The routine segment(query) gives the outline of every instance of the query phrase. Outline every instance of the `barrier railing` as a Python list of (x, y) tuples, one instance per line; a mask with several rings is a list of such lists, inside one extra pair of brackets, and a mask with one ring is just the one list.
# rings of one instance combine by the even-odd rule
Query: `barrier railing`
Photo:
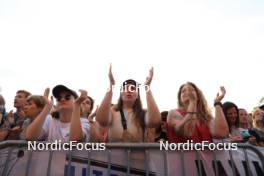
[(4, 176), (13, 175), (62, 175), (67, 176), (92, 175), (96, 176), (105, 175), (113, 176), (122, 175), (184, 175), (197, 175), (201, 176), (206, 175), (247, 175), (251, 176), (255, 175), (264, 176), (264, 150), (247, 144), (238, 144), (238, 150), (232, 151), (211, 151), (207, 150), (203, 151), (194, 151), (174, 150), (176, 151), (161, 150), (160, 144), (156, 143), (107, 143), (105, 151), (83, 150), (79, 151), (75, 150), (64, 151), (60, 150), (52, 151), (38, 151), (28, 150), (28, 141), (5, 141), (0, 143), (0, 175)]

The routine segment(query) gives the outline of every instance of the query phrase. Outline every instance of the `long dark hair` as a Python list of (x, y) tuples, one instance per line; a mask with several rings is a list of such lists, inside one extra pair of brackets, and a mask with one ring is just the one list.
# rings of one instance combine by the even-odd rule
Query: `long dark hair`
[[(163, 111), (159, 114), (161, 114), (161, 121), (166, 123), (167, 121), (168, 111)], [(160, 133), (162, 131), (161, 124), (161, 122), (157, 128), (155, 128), (155, 132), (158, 133)]]
[[(87, 97), (90, 101), (91, 102), (90, 113), (86, 115), (90, 116), (89, 115), (91, 114), (94, 107), (94, 99), (92, 97), (88, 96)], [(81, 109), (81, 115), (82, 113), (82, 107)]]
[[(146, 125), (145, 124), (145, 115), (146, 111), (143, 109), (142, 104), (140, 97), (139, 87), (138, 89), (137, 87), (138, 95), (138, 96), (134, 103), (133, 107), (133, 111), (135, 119), (139, 124), (143, 130), (143, 133)], [(114, 106), (114, 110), (117, 111), (119, 111), (123, 109), (123, 101), (120, 93), (120, 96), (118, 100), (118, 103)]]
[(235, 127), (239, 128), (237, 127), (239, 127), (239, 110), (237, 106), (237, 105), (232, 102), (224, 102), (222, 106), (225, 117), (229, 127), (229, 131), (231, 134), (231, 124), (229, 124), (229, 123), (227, 115), (227, 110), (233, 107), (235, 107), (237, 113), (237, 117), (235, 123)]

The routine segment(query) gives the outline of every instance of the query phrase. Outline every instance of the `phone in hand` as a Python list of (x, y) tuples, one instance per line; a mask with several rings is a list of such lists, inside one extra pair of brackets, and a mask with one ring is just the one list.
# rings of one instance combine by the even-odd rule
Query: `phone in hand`
[(240, 133), (241, 138), (244, 140), (248, 140), (251, 136), (251, 135), (248, 130), (241, 130)]

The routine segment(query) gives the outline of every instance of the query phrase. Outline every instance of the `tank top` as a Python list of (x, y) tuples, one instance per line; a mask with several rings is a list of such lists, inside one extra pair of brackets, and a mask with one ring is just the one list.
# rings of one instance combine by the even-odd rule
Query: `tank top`
[[(212, 141), (212, 136), (211, 136), (209, 128), (207, 124), (201, 121), (198, 121), (198, 123), (196, 123), (194, 133), (191, 138), (183, 137), (181, 136), (176, 134), (173, 129), (169, 124), (166, 125), (167, 129), (167, 135), (169, 143), (180, 143), (187, 142), (187, 140), (193, 140), (194, 143), (199, 143), (203, 141), (213, 142)], [(183, 117), (184, 119), (184, 117), (187, 113), (178, 109), (174, 111), (176, 111), (180, 113)]]

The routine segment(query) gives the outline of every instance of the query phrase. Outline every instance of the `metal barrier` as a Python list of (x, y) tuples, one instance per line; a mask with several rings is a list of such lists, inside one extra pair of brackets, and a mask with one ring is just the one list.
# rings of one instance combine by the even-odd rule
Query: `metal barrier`
[(28, 144), (27, 141), (5, 141), (0, 143), (0, 176), (19, 175), (48, 175), (63, 175), (67, 176), (84, 175), (96, 175), (94, 176), (105, 175), (113, 176), (120, 175), (166, 175), (197, 175), (201, 176), (214, 174), (215, 175), (247, 175), (251, 176), (255, 175), (264, 176), (264, 150), (245, 144), (238, 144), (239, 151), (182, 151), (172, 151), (160, 150), (160, 144), (156, 143), (107, 143), (105, 151), (78, 151), (74, 150), (70, 151), (29, 151), (27, 148)]

